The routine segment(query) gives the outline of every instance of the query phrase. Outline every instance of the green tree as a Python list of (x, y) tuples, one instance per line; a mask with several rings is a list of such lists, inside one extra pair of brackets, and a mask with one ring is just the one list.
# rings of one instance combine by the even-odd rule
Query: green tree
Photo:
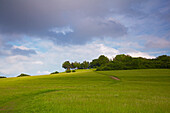
[(73, 64), (73, 68), (74, 67), (78, 69), (80, 68), (80, 63), (76, 62), (74, 62)]
[(75, 69), (76, 67), (74, 63), (72, 61), (71, 65), (71, 69)]
[(165, 62), (170, 62), (170, 56), (164, 55), (160, 56), (159, 56), (155, 59), (157, 60)]
[(63, 68), (69, 70), (70, 70), (71, 66), (71, 65), (69, 61), (65, 61), (62, 65)]
[(94, 59), (94, 61), (93, 59), (91, 63), (90, 61), (90, 67), (93, 68), (99, 67), (99, 64), (98, 59)]
[(89, 62), (85, 61), (82, 63), (82, 68), (85, 69), (89, 68)]
[(113, 60), (121, 62), (128, 62), (132, 61), (133, 58), (131, 56), (123, 54), (119, 55), (117, 55)]
[(106, 56), (102, 55), (100, 57), (99, 55), (98, 62), (99, 66), (104, 65), (110, 62), (109, 61), (109, 60)]
[(19, 77), (30, 76), (30, 75), (22, 73), (18, 76), (16, 77)]

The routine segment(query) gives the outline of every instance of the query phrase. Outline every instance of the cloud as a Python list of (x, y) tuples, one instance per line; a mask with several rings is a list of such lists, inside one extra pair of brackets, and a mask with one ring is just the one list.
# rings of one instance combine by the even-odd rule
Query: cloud
[(30, 50), (30, 49), (24, 46), (17, 46), (15, 45), (11, 48), (15, 49), (26, 50)]
[[(56, 37), (57, 35), (57, 38), (55, 38), (51, 39), (55, 42), (59, 42), (58, 44), (64, 43), (65, 44), (78, 44), (78, 45), (93, 41), (93, 39), (102, 39), (106, 37), (114, 38), (118, 38), (127, 34), (127, 28), (125, 27), (121, 24), (112, 20), (99, 18), (84, 18), (80, 20), (75, 24), (73, 28), (69, 34), (64, 33), (64, 35), (50, 34), (52, 33), (48, 34), (52, 37)], [(70, 29), (69, 30), (70, 32)]]
[[(104, 19), (111, 16), (115, 14), (119, 14), (138, 15), (139, 13), (137, 10), (132, 8), (133, 5), (139, 5), (143, 3), (139, 0), (126, 0), (128, 1), (120, 0), (121, 1), (113, 0), (106, 0), (108, 1), (102, 0), (68, 0), (70, 1), (64, 0), (31, 0), (27, 1), (17, 0), (13, 1), (7, 0), (0, 0), (0, 32), (4, 34), (22, 34), (35, 37), (50, 39), (56, 42), (68, 43), (75, 44), (90, 42), (92, 38), (100, 38), (104, 36), (113, 38), (117, 37), (121, 37), (127, 33), (127, 28), (120, 23), (118, 23), (113, 20)], [(64, 37), (63, 36), (51, 33), (50, 31), (57, 33), (61, 33), (66, 35), (66, 32), (72, 32), (73, 29), (74, 33), (68, 36)], [(72, 29), (65, 28), (65, 26), (71, 26)], [(18, 37), (12, 39), (17, 40)], [(5, 40), (8, 41), (10, 40)]]
[[(78, 29), (77, 29), (80, 34), (82, 34), (83, 37), (110, 37), (115, 38), (123, 36), (127, 33), (127, 28), (122, 25), (122, 24), (117, 22), (113, 20), (108, 19), (94, 18), (96, 19), (92, 18), (88, 18), (81, 20), (78, 25), (76, 25)], [(82, 31), (84, 32), (81, 32)]]
[(148, 53), (137, 51), (133, 52), (127, 52), (126, 54), (131, 56), (134, 57), (139, 57), (148, 58), (151, 59), (156, 57), (148, 54)]
[(33, 64), (37, 64), (41, 65), (45, 64), (41, 61), (35, 61), (33, 62), (31, 63)]
[(155, 58), (155, 56), (148, 54), (150, 53), (144, 52), (130, 48), (120, 48), (118, 49), (121, 54), (125, 54), (129, 55), (133, 57), (138, 57), (151, 58), (149, 59), (154, 58)]
[[(79, 45), (69, 45), (65, 46), (57, 45), (50, 41), (45, 41), (41, 40), (43, 41), (37, 41), (36, 46), (33, 42), (31, 47), (36, 47), (48, 50), (49, 51), (38, 51), (37, 54), (33, 54), (29, 56), (18, 55), (8, 56), (3, 59), (0, 59), (0, 64), (1, 62), (0, 68), (0, 72), (8, 76), (15, 76), (20, 74), (21, 73), (27, 73), (33, 75), (42, 74), (47, 74), (54, 71), (64, 71), (64, 69), (62, 69), (62, 64), (63, 62), (68, 60), (72, 62), (75, 61), (81, 62), (85, 60), (90, 61), (97, 58), (101, 55), (105, 55), (111, 59), (117, 55), (118, 54), (122, 54), (122, 53), (134, 56), (135, 57), (142, 57), (151, 58), (155, 57), (150, 55), (144, 52), (137, 51), (133, 50), (129, 50), (127, 51), (124, 49), (116, 49), (105, 45), (101, 43), (92, 42), (91, 44)], [(19, 48), (27, 48), (27, 44), (23, 44), (22, 46), (19, 46)]]
[(25, 50), (17, 48), (16, 49), (12, 49), (11, 53), (12, 51), (12, 55), (21, 55), (28, 56), (32, 54), (36, 54), (35, 50), (30, 50), (32, 49), (28, 50)]
[(38, 71), (37, 74), (43, 74), (41, 73), (46, 74), (50, 74), (52, 72), (46, 71)]
[(66, 33), (70, 33), (74, 32), (73, 29), (71, 29), (68, 25), (67, 27), (57, 28), (58, 27), (50, 29), (50, 30), (48, 31), (53, 32), (57, 34), (62, 33), (64, 35), (68, 34)]
[[(170, 17), (167, 15), (169, 11), (168, 6), (169, 2), (166, 0), (155, 0), (157, 1), (149, 0), (151, 1), (145, 0), (125, 0), (127, 1), (121, 0), (85, 0), (30, 0), (29, 1), (17, 0), (13, 1), (9, 0), (1, 0), (0, 3), (0, 31), (3, 33), (12, 33), (32, 35), (42, 37), (46, 37), (45, 35), (49, 36), (48, 31), (53, 28), (57, 27), (58, 28), (62, 28), (66, 26), (76, 27), (80, 24), (81, 20), (88, 20), (85, 18), (93, 18), (91, 19), (101, 18), (103, 19), (109, 17), (118, 16), (122, 16), (129, 17), (132, 21), (134, 17), (137, 21), (141, 19), (146, 18), (150, 15), (157, 18), (159, 16), (160, 19), (163, 18), (162, 20), (166, 20)], [(91, 27), (90, 25), (89, 28)], [(79, 28), (74, 28), (77, 29)], [(85, 31), (80, 31), (83, 32)], [(57, 38), (59, 37), (54, 37)]]
[(1, 58), (3, 56), (9, 56), (18, 55), (29, 56), (33, 54), (36, 54), (36, 51), (32, 49), (27, 48), (23, 46), (13, 46), (9, 44), (2, 44), (0, 48), (0, 54)]
[[(62, 71), (61, 66), (62, 62), (66, 60), (74, 61), (91, 60), (102, 54), (106, 55), (110, 58), (114, 57), (117, 54), (128, 54), (136, 57), (139, 56), (150, 58), (155, 57), (149, 53), (157, 54), (159, 49), (159, 54), (164, 53), (170, 54), (164, 51), (169, 51), (169, 17), (170, 19), (169, 11), (170, 2), (167, 0), (98, 0), (0, 0), (0, 64), (1, 62), (0, 72), (10, 75), (19, 74), (19, 72), (25, 72), (33, 74), (41, 73), (43, 74), (44, 70), (51, 72), (57, 69)], [(109, 41), (107, 44), (105, 39)]]
[[(104, 37), (119, 38), (123, 36), (128, 35), (128, 33), (133, 33), (137, 34), (140, 32), (148, 32), (149, 29), (156, 32), (160, 29), (152, 29), (157, 28), (161, 24), (157, 25), (156, 22), (165, 23), (165, 18), (169, 18), (168, 13), (169, 9), (168, 6), (169, 2), (165, 0), (163, 2), (160, 0), (153, 1), (141, 0), (106, 0), (108, 1), (102, 0), (55, 0), (28, 0), (30, 1), (17, 0), (13, 1), (9, 0), (0, 0), (0, 33), (4, 35), (8, 35), (13, 38), (4, 38), (4, 43), (11, 41), (17, 41), (22, 39), (25, 35), (31, 38), (38, 38), (51, 40), (57, 44), (83, 44), (88, 43), (97, 38), (101, 39)], [(158, 15), (164, 15), (168, 17), (160, 16)], [(162, 29), (167, 28), (165, 25)], [(155, 24), (157, 27), (154, 27)], [(149, 24), (152, 23), (152, 25)]]
[(154, 48), (158, 49), (169, 48), (170, 50), (170, 40), (163, 38), (156, 37), (150, 36), (151, 37), (147, 37), (147, 40), (145, 45), (146, 47), (151, 49)]

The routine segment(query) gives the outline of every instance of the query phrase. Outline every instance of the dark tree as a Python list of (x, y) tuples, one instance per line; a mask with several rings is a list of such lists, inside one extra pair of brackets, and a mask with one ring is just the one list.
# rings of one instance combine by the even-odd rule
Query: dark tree
[(0, 76), (0, 78), (6, 78), (8, 77), (2, 76)]
[(102, 55), (100, 57), (99, 55), (98, 62), (99, 66), (104, 65), (110, 62), (109, 61), (109, 60), (106, 56)]
[(58, 74), (60, 72), (56, 71), (54, 72), (50, 73), (52, 74)]
[(80, 67), (80, 63), (76, 62), (73, 63), (74, 68), (75, 68), (79, 69)]
[(89, 62), (85, 61), (82, 63), (82, 68), (85, 69), (89, 68)]
[(136, 58), (134, 58), (128, 55), (122, 54), (121, 55), (117, 55), (112, 61), (107, 58), (106, 56), (102, 55), (97, 59), (92, 60), (92, 62), (88, 63), (90, 62), (85, 61), (82, 63), (75, 62), (70, 64), (69, 61), (64, 62), (63, 67), (63, 68), (68, 69), (70, 69), (71, 66), (73, 70), (75, 68), (79, 69), (96, 68), (100, 71), (103, 70), (119, 70), (136, 69), (151, 69), (162, 68), (169, 69), (170, 67), (170, 56), (164, 55), (158, 57), (153, 59), (148, 59), (140, 57)]
[(132, 57), (128, 55), (120, 54), (122, 55), (117, 55), (113, 60), (121, 62), (128, 62), (132, 61)]
[(99, 59), (94, 59), (94, 61), (93, 59), (91, 63), (90, 61), (90, 66), (91, 68), (95, 68), (100, 66), (98, 60)]
[(71, 69), (75, 69), (76, 67), (76, 66), (72, 61), (71, 65)]
[(70, 70), (71, 66), (71, 65), (69, 61), (65, 61), (62, 65), (63, 68), (69, 70)]
[(16, 77), (19, 77), (30, 76), (30, 75), (22, 73), (18, 76)]
[(170, 56), (164, 55), (160, 56), (155, 59), (161, 61), (166, 62), (170, 62)]

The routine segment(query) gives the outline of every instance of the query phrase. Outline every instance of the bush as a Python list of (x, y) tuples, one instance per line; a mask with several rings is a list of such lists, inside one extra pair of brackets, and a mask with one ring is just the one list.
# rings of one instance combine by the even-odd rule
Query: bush
[(76, 72), (76, 70), (72, 70), (72, 72)]
[(56, 71), (52, 73), (50, 74), (58, 74), (60, 72)]
[(19, 77), (29, 76), (31, 75), (21, 73), (19, 76), (16, 77)]
[(72, 71), (70, 70), (66, 70), (66, 73), (70, 73)]
[(0, 78), (6, 78), (8, 77), (2, 76), (0, 76)]

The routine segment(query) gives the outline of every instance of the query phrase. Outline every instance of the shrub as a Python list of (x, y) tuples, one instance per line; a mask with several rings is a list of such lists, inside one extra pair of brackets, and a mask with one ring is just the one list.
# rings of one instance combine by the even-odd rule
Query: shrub
[(76, 70), (72, 70), (72, 72), (76, 72)]
[(0, 76), (0, 78), (6, 78), (8, 77), (2, 76)]
[(21, 73), (19, 76), (16, 77), (19, 77), (29, 76), (31, 75)]
[(72, 71), (70, 70), (66, 70), (66, 73), (70, 73)]
[(58, 74), (60, 72), (56, 71), (52, 73), (50, 74)]

